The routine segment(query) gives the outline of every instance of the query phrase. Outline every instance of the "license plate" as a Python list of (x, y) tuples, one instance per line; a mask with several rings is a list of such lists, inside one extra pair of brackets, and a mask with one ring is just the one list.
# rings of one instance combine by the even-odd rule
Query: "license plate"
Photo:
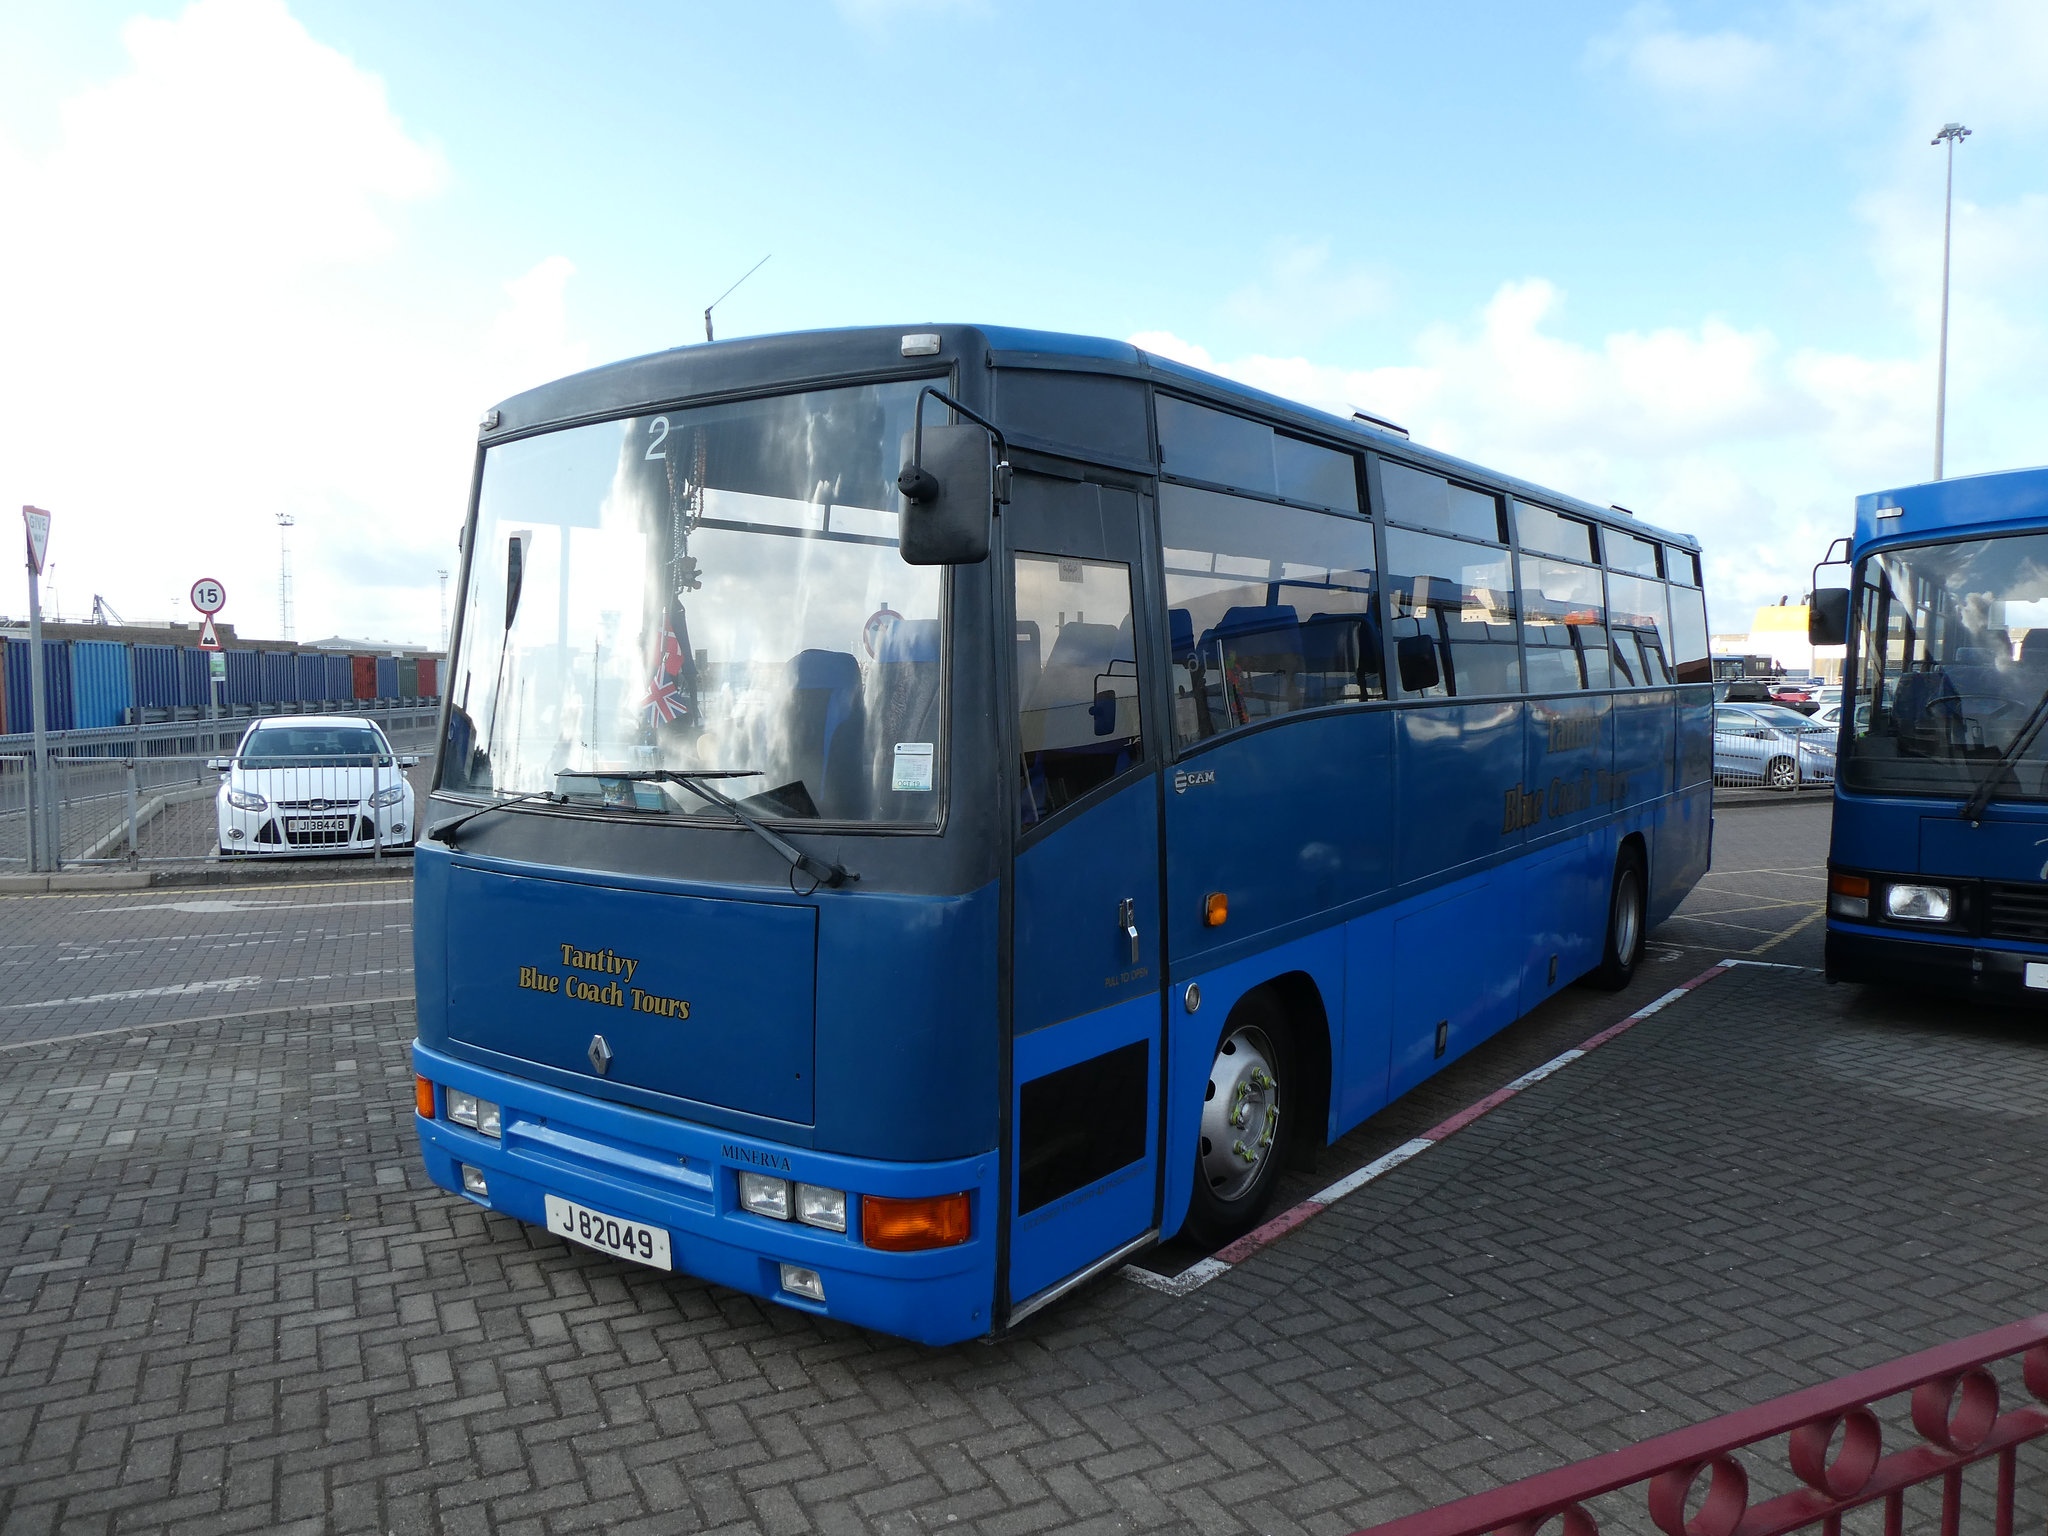
[(669, 1235), (666, 1230), (604, 1214), (552, 1195), (544, 1195), (548, 1231), (606, 1253), (667, 1271), (672, 1269)]
[(344, 832), (348, 830), (350, 818), (346, 817), (322, 817), (287, 819), (287, 830), (291, 833)]

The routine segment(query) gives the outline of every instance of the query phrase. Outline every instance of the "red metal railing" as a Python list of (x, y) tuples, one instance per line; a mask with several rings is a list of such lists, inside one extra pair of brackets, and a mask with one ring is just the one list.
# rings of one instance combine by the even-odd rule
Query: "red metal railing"
[[(2048, 1410), (2029, 1404), (2000, 1412), (2000, 1387), (1986, 1366), (2019, 1355), (2024, 1388), (2039, 1403), (2048, 1404), (2048, 1312), (1823, 1385), (1809, 1388), (1629, 1447), (1372, 1528), (1369, 1536), (1536, 1536), (1554, 1523), (1563, 1536), (1595, 1536), (1599, 1528), (1585, 1501), (1642, 1483), (1649, 1520), (1665, 1536), (1767, 1536), (1819, 1526), (1827, 1536), (1837, 1536), (1845, 1512), (1882, 1501), (1886, 1536), (1901, 1536), (1906, 1489), (1940, 1480), (1942, 1536), (1955, 1536), (1961, 1524), (1964, 1468), (1996, 1458), (1995, 1536), (2013, 1536), (2017, 1446), (2048, 1433)], [(1783, 1434), (1790, 1472), (1801, 1486), (1751, 1507), (1749, 1477), (1735, 1452), (1756, 1450)], [(1882, 1425), (1872, 1405), (1910, 1392), (1910, 1423), (1922, 1442), (1884, 1455)], [(1685, 1513), (1704, 1474), (1708, 1482), (1694, 1515)]]

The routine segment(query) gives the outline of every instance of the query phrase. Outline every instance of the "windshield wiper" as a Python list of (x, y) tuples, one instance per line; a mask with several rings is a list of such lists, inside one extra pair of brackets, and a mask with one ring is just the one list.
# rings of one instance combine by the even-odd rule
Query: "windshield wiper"
[(2001, 777), (2025, 752), (2048, 721), (2048, 687), (2044, 689), (2008, 745), (1992, 763), (1959, 812), (1959, 817), (1977, 826), (1994, 793)]
[(814, 880), (812, 891), (821, 885), (832, 889), (859, 877), (835, 862), (805, 853), (763, 825), (737, 803), (704, 781), (718, 779), (760, 776), (760, 771), (728, 769), (683, 771), (670, 769), (589, 771), (574, 776), (642, 782), (668, 782), (680, 785), (732, 814), (740, 823), (769, 846), (790, 865), (794, 890), (794, 875), (800, 872)]
[(460, 827), (477, 818), (516, 804), (540, 801), (551, 803), (566, 803), (566, 797), (549, 790), (521, 794), (496, 802), (437, 825), (427, 830), (425, 836), (453, 849), (456, 845), (452, 834)]

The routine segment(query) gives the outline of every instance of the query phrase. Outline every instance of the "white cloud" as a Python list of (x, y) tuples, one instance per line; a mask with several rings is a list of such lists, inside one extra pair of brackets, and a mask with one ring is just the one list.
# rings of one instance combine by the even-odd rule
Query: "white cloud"
[(1692, 35), (1672, 26), (1667, 6), (1646, 3), (1633, 8), (1614, 32), (1595, 39), (1588, 47), (1588, 60), (1597, 65), (1619, 65), (1631, 79), (1683, 110), (1719, 113), (1754, 99), (1780, 69), (1780, 51), (1771, 43), (1734, 30)]
[(1390, 287), (1381, 275), (1361, 268), (1339, 268), (1332, 263), (1330, 241), (1284, 240), (1273, 245), (1264, 273), (1239, 288), (1224, 301), (1223, 312), (1232, 319), (1263, 334), (1281, 336), (1325, 336), (1387, 308)]
[(1697, 534), (1705, 545), (1716, 626), (1745, 626), (1751, 608), (1803, 587), (1808, 568), (1829, 539), (1845, 530), (1853, 494), (1923, 475), (1925, 372), (1909, 360), (1874, 360), (1802, 349), (1786, 354), (1770, 334), (1710, 320), (1695, 328), (1616, 333), (1589, 347), (1558, 333), (1562, 296), (1547, 281), (1505, 283), (1471, 324), (1429, 326), (1414, 340), (1414, 363), (1360, 369), (1264, 354), (1218, 361), (1200, 346), (1160, 331), (1131, 337), (1134, 345), (1345, 416), (1354, 406), (1403, 423), (1420, 442), (1601, 504), (1629, 505), (1652, 523)]
[(68, 617), (102, 591), (130, 618), (186, 617), (184, 591), (198, 574), (220, 576), (231, 592), (226, 617), (251, 636), (277, 633), (277, 512), (293, 513), (297, 634), (428, 640), (437, 637), (437, 570), (452, 559), (480, 409), (503, 394), (582, 364), (562, 306), (569, 262), (553, 257), (507, 285), (504, 312), (495, 322), (456, 319), (464, 304), (417, 292), (396, 301), (376, 290), (407, 248), (406, 212), (447, 185), (441, 156), (406, 130), (377, 79), (307, 33), (279, 0), (200, 0), (171, 20), (137, 19), (123, 28), (127, 67), (65, 103), (50, 149), (34, 156), (0, 138), (0, 211), (14, 236), (0, 244), (0, 470), (0, 502), (33, 501), (57, 514), (52, 543)]

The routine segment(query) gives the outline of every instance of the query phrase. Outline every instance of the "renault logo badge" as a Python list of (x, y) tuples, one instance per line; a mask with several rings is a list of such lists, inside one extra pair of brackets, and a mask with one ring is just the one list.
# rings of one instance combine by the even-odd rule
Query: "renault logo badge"
[(612, 1053), (605, 1039), (600, 1033), (593, 1036), (586, 1054), (595, 1072), (601, 1076), (607, 1074), (612, 1057)]

